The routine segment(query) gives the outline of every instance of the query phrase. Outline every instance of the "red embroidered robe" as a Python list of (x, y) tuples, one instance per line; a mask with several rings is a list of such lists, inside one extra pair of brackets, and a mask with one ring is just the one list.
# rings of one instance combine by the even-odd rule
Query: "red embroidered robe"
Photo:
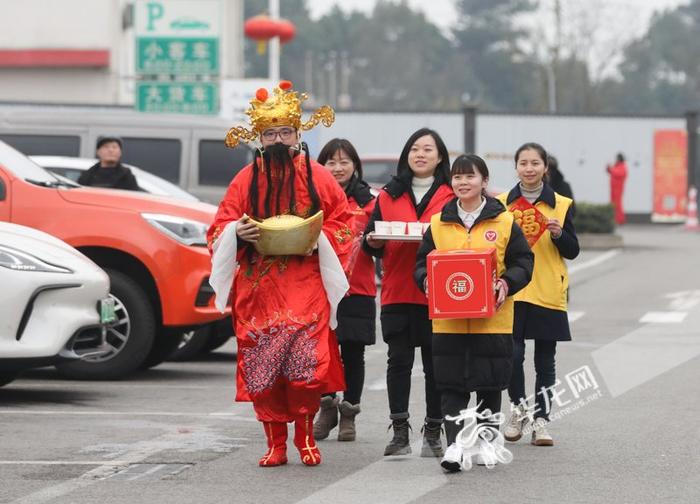
[[(237, 387), (236, 401), (253, 401), (259, 419), (266, 421), (290, 421), (294, 414), (315, 413), (312, 404), (290, 405), (285, 414), (284, 402), (308, 403), (311, 397), (317, 403), (321, 393), (345, 390), (342, 366), (335, 337), (329, 327), (330, 308), (320, 274), (318, 253), (307, 256), (261, 256), (249, 245), (242, 247), (245, 242), (239, 242), (237, 260), (239, 267), (235, 275), (232, 293), (232, 309), (238, 346)], [(332, 176), (318, 163), (311, 161), (313, 182), (319, 197), (324, 215), (323, 230), (341, 262), (345, 266), (352, 239), (352, 216), (345, 194)], [(259, 212), (253, 211), (250, 199), (250, 186), (253, 175), (252, 163), (239, 172), (229, 186), (208, 234), (209, 248), (228, 223), (239, 220), (243, 215), (261, 216), (268, 184), (265, 172), (258, 173)], [(302, 217), (310, 217), (311, 198), (309, 194), (305, 156), (298, 155), (294, 158), (296, 214)], [(281, 213), (289, 213), (288, 177), (280, 181), (279, 172), (273, 167), (272, 172), (274, 188), (281, 188)], [(280, 393), (279, 387), (290, 389)]]

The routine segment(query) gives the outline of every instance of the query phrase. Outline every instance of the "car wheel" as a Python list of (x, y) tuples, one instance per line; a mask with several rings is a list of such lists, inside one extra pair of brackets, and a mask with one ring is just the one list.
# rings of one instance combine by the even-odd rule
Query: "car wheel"
[(154, 367), (169, 359), (169, 358), (179, 347), (183, 341), (184, 335), (182, 332), (174, 331), (167, 329), (162, 329), (156, 334), (153, 346), (146, 359), (141, 366), (142, 370)]
[(228, 318), (219, 321), (214, 324), (208, 341), (203, 349), (203, 352), (211, 352), (217, 349), (226, 343), (234, 334), (231, 317), (226, 317)]
[(0, 387), (4, 386), (15, 380), (18, 375), (18, 373), (8, 372), (4, 372), (0, 373)]
[(169, 360), (174, 361), (188, 361), (194, 359), (201, 353), (208, 343), (213, 332), (212, 325), (206, 325), (195, 330), (189, 331), (183, 334), (180, 344), (176, 350), (170, 355)]
[[(145, 361), (152, 349), (155, 337), (156, 323), (153, 308), (143, 289), (130, 277), (116, 270), (105, 269), (110, 279), (110, 295), (114, 298), (117, 320), (107, 328), (104, 352), (76, 361), (58, 364), (57, 369), (66, 376), (77, 379), (122, 379), (138, 369)], [(72, 350), (79, 355), (94, 353), (96, 345), (94, 333), (88, 332), (84, 338), (80, 337), (76, 338)]]

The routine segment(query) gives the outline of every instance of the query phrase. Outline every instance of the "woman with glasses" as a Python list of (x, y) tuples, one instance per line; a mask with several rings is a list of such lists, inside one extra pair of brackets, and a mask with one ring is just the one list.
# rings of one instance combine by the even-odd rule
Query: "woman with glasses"
[[(301, 121), (303, 96), (294, 91), (290, 82), (284, 80), (271, 94), (265, 89), (259, 89), (247, 112), (251, 122), (251, 130), (242, 125), (231, 128), (226, 136), (226, 146), (235, 147), (242, 141), (261, 140), (255, 159), (235, 175), (220, 205), (208, 234), (208, 243), (213, 255), (212, 281), (216, 294), (217, 309), (224, 310), (232, 290), (231, 305), (238, 347), (236, 401), (250, 401), (267, 437), (267, 453), (258, 461), (261, 468), (287, 464), (288, 423), (294, 422), (294, 444), (304, 465), (313, 466), (321, 463), (321, 455), (313, 435), (313, 418), (318, 410), (321, 394), (345, 389), (338, 345), (333, 332), (335, 303), (347, 289), (343, 268), (352, 247), (352, 216), (345, 194), (325, 168), (310, 158), (308, 147), (301, 141), (300, 132), (322, 122), (329, 126), (334, 120), (330, 107), (320, 107), (306, 123)], [(262, 249), (259, 221), (296, 222), (317, 218), (321, 212), (323, 221), (318, 239), (311, 232), (292, 254), (281, 255), (278, 242)]]
[(428, 222), (454, 196), (449, 183), (449, 156), (446, 146), (436, 131), (424, 128), (413, 133), (407, 140), (399, 158), (396, 175), (381, 191), (366, 231), (363, 247), (366, 252), (382, 259), (383, 269), (381, 296), (381, 321), (383, 337), (388, 346), (387, 385), (391, 418), (394, 435), (384, 451), (384, 456), (403, 455), (411, 452), (409, 441), (409, 403), (412, 371), (416, 347), (420, 348), (425, 379), (426, 416), (423, 428), (423, 442), (421, 457), (442, 457), (444, 452), (440, 436), (442, 425), (440, 398), (433, 376), (432, 333), (426, 298), (412, 280), (419, 243), (413, 242), (380, 240), (372, 237), (376, 221)]
[(360, 413), (360, 403), (365, 375), (365, 346), (374, 344), (376, 339), (376, 287), (373, 257), (358, 248), (361, 238), (375, 205), (375, 197), (370, 191), (369, 185), (363, 180), (362, 163), (354, 146), (346, 139), (335, 138), (324, 146), (317, 159), (333, 176), (346, 193), (351, 212), (355, 215), (355, 232), (357, 248), (353, 247), (350, 262), (350, 289), (338, 307), (338, 325), (336, 332), (344, 367), (346, 386), (342, 402), (335, 393), (322, 396), (320, 411), (314, 426), (315, 439), (325, 439), (338, 424), (338, 441), (354, 441), (356, 437), (355, 416)]

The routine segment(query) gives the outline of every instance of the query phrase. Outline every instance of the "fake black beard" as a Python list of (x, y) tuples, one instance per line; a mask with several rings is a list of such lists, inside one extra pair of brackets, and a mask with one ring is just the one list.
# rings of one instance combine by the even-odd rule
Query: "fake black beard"
[(282, 143), (276, 143), (264, 148), (263, 157), (265, 167), (271, 169), (279, 169), (284, 170), (285, 167), (292, 165), (292, 158), (289, 151), (289, 146)]
[[(264, 166), (264, 175), (267, 179), (267, 188), (265, 198), (265, 212), (266, 216), (275, 215), (286, 213), (296, 214), (296, 200), (294, 188), (294, 184), (295, 174), (292, 156), (290, 154), (290, 147), (282, 143), (276, 143), (265, 148), (262, 154)], [(284, 192), (288, 193), (290, 206), (286, 209), (281, 207), (281, 196)]]

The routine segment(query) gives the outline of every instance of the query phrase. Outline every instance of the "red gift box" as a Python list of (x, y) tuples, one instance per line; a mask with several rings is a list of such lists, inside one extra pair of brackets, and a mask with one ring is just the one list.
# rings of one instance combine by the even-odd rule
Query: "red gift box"
[(427, 269), (429, 308), (429, 319), (489, 318), (495, 313), (495, 284), (497, 277), (497, 255), (495, 247), (481, 249), (465, 249), (445, 251), (435, 250), (427, 255)]

